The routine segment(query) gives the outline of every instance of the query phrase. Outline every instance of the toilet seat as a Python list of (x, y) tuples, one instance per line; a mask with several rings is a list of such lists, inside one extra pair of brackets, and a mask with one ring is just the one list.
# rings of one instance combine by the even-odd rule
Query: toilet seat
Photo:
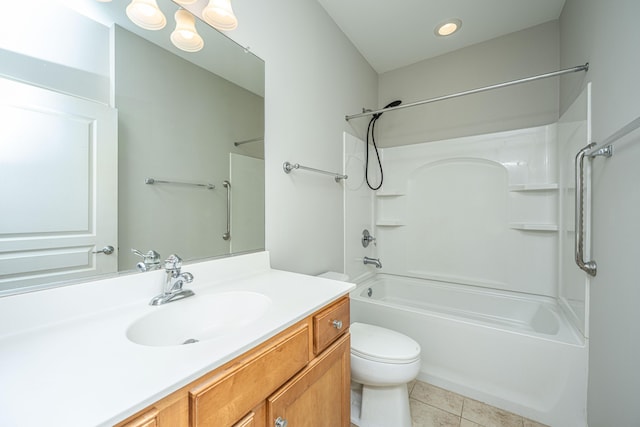
[(355, 322), (350, 325), (351, 341), (351, 354), (366, 360), (388, 364), (408, 364), (416, 362), (420, 359), (420, 345), (411, 338), (392, 330), (368, 324)]

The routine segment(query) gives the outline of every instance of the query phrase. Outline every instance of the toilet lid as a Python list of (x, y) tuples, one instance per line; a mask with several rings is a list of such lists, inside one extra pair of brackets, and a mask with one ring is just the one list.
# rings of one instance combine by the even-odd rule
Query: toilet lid
[(418, 360), (420, 356), (420, 345), (415, 341), (407, 336), (392, 330), (372, 325), (355, 322), (350, 325), (351, 341), (351, 353), (365, 359), (389, 363), (409, 363)]

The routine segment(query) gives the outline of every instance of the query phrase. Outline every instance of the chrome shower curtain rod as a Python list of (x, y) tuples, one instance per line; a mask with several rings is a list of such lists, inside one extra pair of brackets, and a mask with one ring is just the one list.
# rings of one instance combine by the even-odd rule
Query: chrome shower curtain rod
[(402, 104), (398, 106), (369, 111), (364, 111), (361, 113), (345, 116), (346, 121), (356, 118), (368, 116), (384, 112), (402, 109), (435, 102), (459, 97), (491, 90), (529, 82), (570, 73), (582, 71), (588, 71), (589, 67), (589, 63), (565, 69), (511, 81), (451, 94), (428, 99), (406, 104)]

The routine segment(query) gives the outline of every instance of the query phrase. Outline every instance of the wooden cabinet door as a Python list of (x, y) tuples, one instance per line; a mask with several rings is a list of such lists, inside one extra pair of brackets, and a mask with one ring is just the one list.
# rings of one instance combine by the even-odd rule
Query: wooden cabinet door
[(288, 427), (350, 427), (350, 335), (347, 333), (318, 357), (311, 362), (308, 366), (268, 399), (267, 404), (267, 426), (274, 427), (277, 419), (286, 420)]

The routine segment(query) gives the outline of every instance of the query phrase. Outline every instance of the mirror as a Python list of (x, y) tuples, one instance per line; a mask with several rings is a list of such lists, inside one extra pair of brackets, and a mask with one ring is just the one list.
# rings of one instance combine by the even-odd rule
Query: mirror
[[(0, 112), (3, 118), (0, 134), (0, 196), (13, 207), (0, 211), (0, 296), (86, 280), (94, 276), (133, 270), (142, 259), (132, 253), (133, 247), (143, 253), (153, 249), (164, 259), (173, 252), (190, 261), (264, 249), (264, 61), (198, 19), (195, 27), (204, 40), (203, 50), (192, 53), (179, 50), (169, 41), (179, 6), (169, 0), (157, 0), (168, 22), (161, 31), (147, 31), (136, 26), (125, 16), (126, 1), (104, 3), (93, 0), (36, 0), (7, 6), (0, 23), (5, 30), (0, 37)], [(26, 36), (8, 39), (12, 33)]]

